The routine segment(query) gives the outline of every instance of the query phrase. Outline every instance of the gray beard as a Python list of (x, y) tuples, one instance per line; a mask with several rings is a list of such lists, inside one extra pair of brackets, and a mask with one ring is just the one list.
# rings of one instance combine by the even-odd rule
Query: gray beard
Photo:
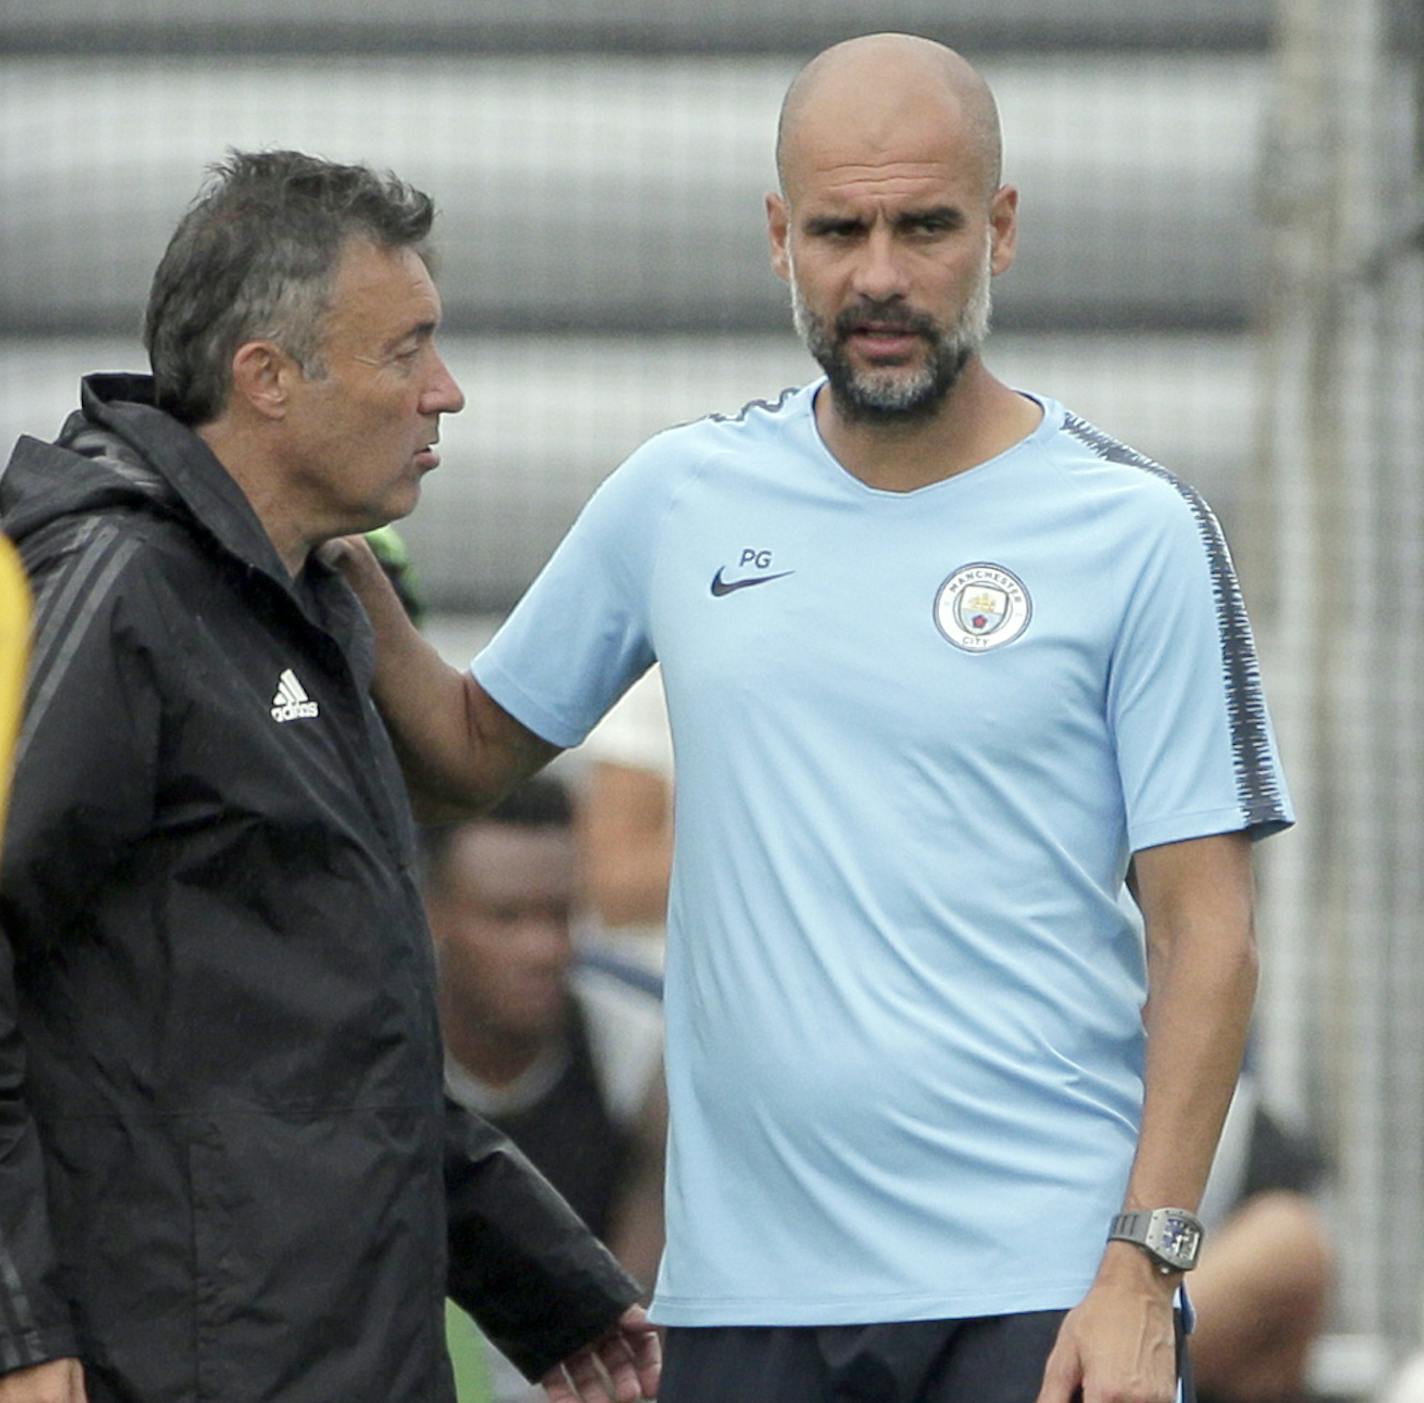
[[(987, 259), (981, 276), (953, 327), (947, 332), (924, 314), (903, 312), (892, 303), (876, 307), (869, 303), (842, 312), (833, 325), (810, 311), (802, 300), (793, 270), (790, 285), (794, 326), (805, 347), (825, 372), (837, 410), (846, 422), (905, 423), (934, 416), (953, 387), (969, 360), (981, 350), (988, 334), (991, 316), (990, 272)], [(917, 370), (856, 371), (845, 354), (844, 340), (856, 322), (865, 318), (868, 310), (879, 320), (890, 320), (924, 337), (930, 352)]]

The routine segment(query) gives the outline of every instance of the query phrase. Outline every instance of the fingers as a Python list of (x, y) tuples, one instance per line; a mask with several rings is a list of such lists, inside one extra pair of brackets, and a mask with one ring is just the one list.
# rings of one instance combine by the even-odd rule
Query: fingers
[(619, 1319), (617, 1331), (566, 1359), (545, 1374), (540, 1382), (551, 1403), (637, 1403), (643, 1399), (656, 1399), (661, 1373), (661, 1342), (656, 1330), (641, 1307), (633, 1306)]
[(540, 1383), (551, 1403), (577, 1403), (576, 1395), (570, 1389), (562, 1365), (550, 1369), (541, 1379)]
[(641, 1398), (655, 1399), (658, 1393), (661, 1369), (661, 1338), (655, 1330), (649, 1329), (644, 1334), (634, 1337), (632, 1351), (633, 1365), (641, 1392)]
[[(641, 1336), (631, 1343), (626, 1337), (618, 1337), (604, 1342), (599, 1348), (600, 1359), (610, 1379), (616, 1403), (639, 1403), (640, 1399), (656, 1397), (658, 1371), (656, 1358), (650, 1371), (645, 1360), (646, 1342)], [(657, 1346), (657, 1337), (652, 1335), (653, 1346)]]
[(564, 1362), (573, 1387), (575, 1398), (584, 1403), (613, 1403), (604, 1384), (604, 1379), (599, 1367), (598, 1357), (593, 1349), (581, 1351)]
[(0, 1374), (0, 1403), (86, 1403), (82, 1369), (76, 1359), (60, 1359)]
[(1045, 1367), (1044, 1380), (1036, 1403), (1136, 1403), (1172, 1403), (1176, 1393), (1175, 1344), (1172, 1339), (1162, 1348), (1153, 1331), (1141, 1332), (1135, 1327), (1124, 1332), (1116, 1316), (1109, 1316), (1107, 1326), (1099, 1315), (1095, 1324), (1084, 1323), (1090, 1319), (1082, 1307), (1068, 1315)]
[(1060, 1336), (1046, 1364), (1043, 1382), (1036, 1403), (1069, 1403), (1075, 1392), (1083, 1383), (1083, 1371), (1077, 1354), (1064, 1339)]
[(597, 1358), (592, 1349), (585, 1349), (566, 1359), (543, 1376), (541, 1383), (551, 1403), (614, 1403), (614, 1399), (605, 1386)]
[[(642, 1398), (653, 1399), (657, 1396), (661, 1370), (661, 1337), (642, 1306), (635, 1304), (626, 1310), (618, 1323), (619, 1334), (613, 1338), (622, 1349), (613, 1357), (621, 1364), (626, 1359), (626, 1368), (636, 1382), (639, 1391), (625, 1394), (620, 1379), (622, 1374), (613, 1376), (619, 1386), (618, 1403), (633, 1403)], [(606, 1357), (605, 1364), (613, 1374), (613, 1366)]]

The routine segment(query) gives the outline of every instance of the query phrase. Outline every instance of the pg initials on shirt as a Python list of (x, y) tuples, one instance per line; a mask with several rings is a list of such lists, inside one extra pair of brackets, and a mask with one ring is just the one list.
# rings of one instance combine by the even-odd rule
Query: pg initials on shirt
[(740, 567), (751, 564), (760, 569), (768, 568), (772, 561), (772, 552), (768, 550), (760, 550), (752, 548), (747, 548), (742, 551), (739, 562)]

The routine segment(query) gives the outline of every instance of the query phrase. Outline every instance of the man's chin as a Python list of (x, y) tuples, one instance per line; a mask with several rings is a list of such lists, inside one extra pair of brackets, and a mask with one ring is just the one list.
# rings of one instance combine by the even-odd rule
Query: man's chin
[(885, 377), (854, 377), (848, 380), (831, 381), (832, 396), (842, 417), (850, 421), (887, 424), (911, 422), (931, 416), (943, 402), (948, 392), (923, 376), (889, 379)]
[(409, 516), (419, 504), (423, 482), (419, 477), (403, 482), (380, 504), (378, 525), (386, 525)]
[(920, 363), (899, 369), (867, 370), (854, 367), (844, 358), (829, 358), (822, 365), (827, 374), (833, 399), (842, 418), (849, 422), (894, 425), (920, 422), (933, 417), (950, 397), (973, 353), (971, 349), (962, 348), (952, 362)]

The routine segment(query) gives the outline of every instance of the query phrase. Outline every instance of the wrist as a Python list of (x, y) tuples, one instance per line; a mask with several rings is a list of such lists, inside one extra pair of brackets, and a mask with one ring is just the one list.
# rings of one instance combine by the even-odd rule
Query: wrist
[(1173, 1297), (1185, 1274), (1178, 1270), (1163, 1271), (1161, 1266), (1139, 1245), (1123, 1241), (1109, 1241), (1106, 1245), (1097, 1276), (1098, 1282), (1122, 1289), (1133, 1289), (1169, 1300)]
[(1107, 1234), (1109, 1241), (1124, 1241), (1140, 1248), (1161, 1273), (1188, 1271), (1196, 1265), (1204, 1236), (1203, 1224), (1193, 1211), (1179, 1207), (1163, 1207), (1154, 1209), (1129, 1211), (1114, 1217)]

